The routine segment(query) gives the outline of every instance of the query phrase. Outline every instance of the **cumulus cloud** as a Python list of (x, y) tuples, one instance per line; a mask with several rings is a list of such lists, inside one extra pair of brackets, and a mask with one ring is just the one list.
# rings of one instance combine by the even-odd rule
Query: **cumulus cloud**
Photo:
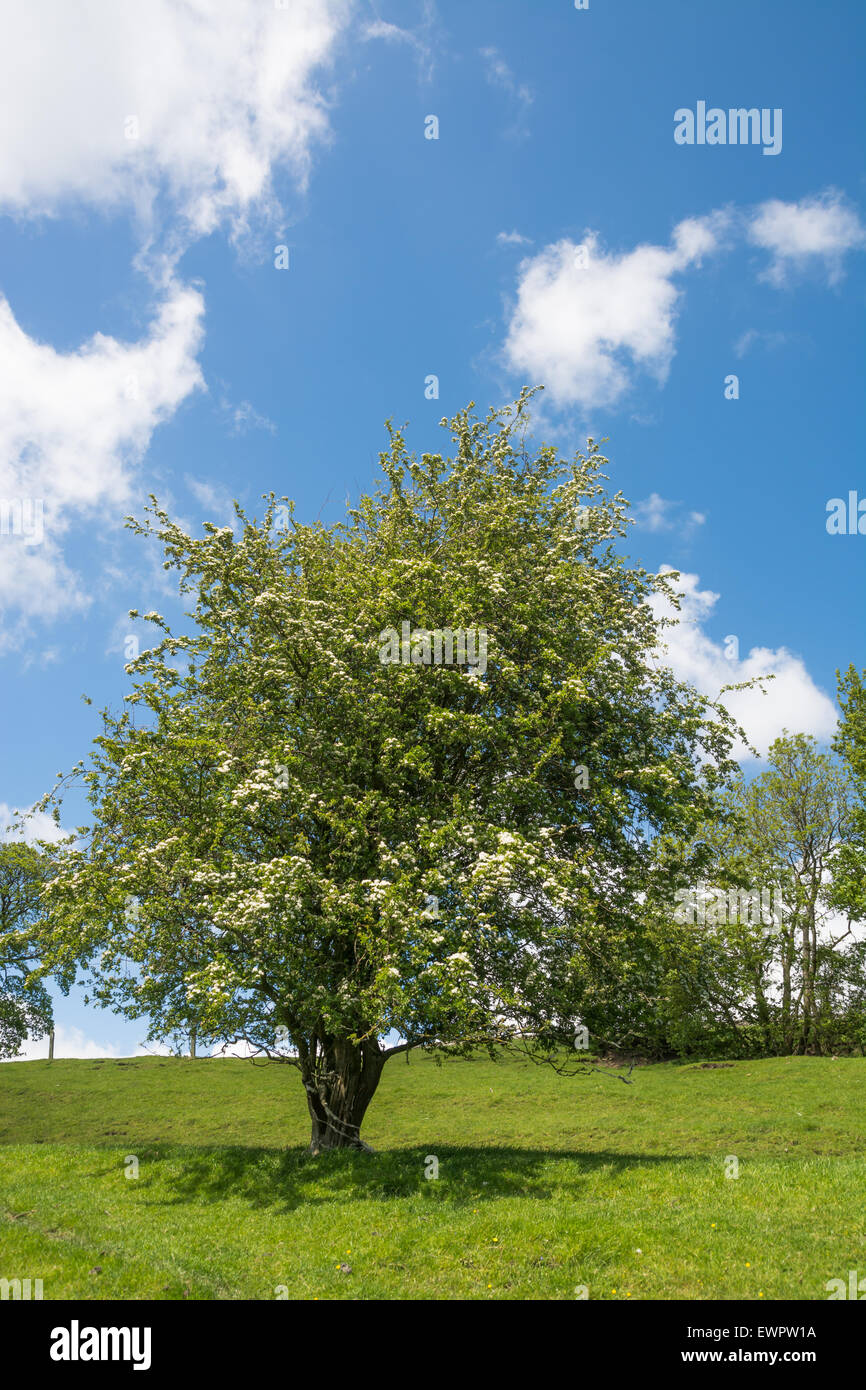
[[(45, 812), (29, 809), (24, 813), (4, 802), (0, 802), (0, 840), (10, 839), (31, 844), (38, 840), (46, 841), (53, 844), (59, 842), (67, 833), (55, 823), (51, 815)], [(23, 813), (26, 817), (22, 830), (14, 827), (21, 818)]]
[[(81, 1058), (85, 1059), (114, 1058), (121, 1055), (116, 1048), (98, 1043), (87, 1037), (81, 1028), (58, 1025), (55, 1029), (54, 1057), (58, 1059), (63, 1058)], [(36, 1040), (28, 1038), (23, 1044), (17, 1057), (3, 1060), (21, 1061), (34, 1060), (44, 1060), (48, 1057), (49, 1041), (47, 1034)]]
[(0, 53), (0, 124), (17, 134), (0, 145), (0, 210), (17, 214), (55, 214), (70, 200), (109, 210), (131, 210), (150, 229), (159, 195), (166, 194), (173, 217), (181, 220), (190, 236), (206, 235), (226, 220), (235, 232), (243, 230), (252, 207), (273, 205), (272, 172), (277, 164), (290, 169), (301, 187), (307, 181), (313, 150), (328, 134), (328, 107), (316, 85), (316, 75), (329, 58), (350, 8), (348, 0), (292, 0), (284, 6), (251, 0), (152, 0), (144, 7), (108, 0), (37, 0), (27, 5), (5, 5)]
[(508, 367), (525, 378), (545, 383), (557, 405), (590, 408), (615, 405), (631, 387), (635, 370), (647, 372), (662, 384), (666, 379), (675, 350), (675, 325), (681, 294), (674, 278), (720, 248), (728, 219), (722, 212), (703, 218), (687, 218), (675, 228), (670, 246), (643, 245), (623, 254), (604, 252), (596, 233), (588, 232), (580, 245), (566, 238), (521, 261), (519, 280), (503, 353)]
[[(123, 1051), (119, 1046), (98, 1042), (88, 1037), (80, 1027), (57, 1024), (55, 1030), (54, 1059), (115, 1059), (127, 1056), (171, 1055), (171, 1049), (164, 1044), (152, 1043), (137, 1046), (133, 1054)], [(49, 1041), (47, 1035), (35, 1040), (28, 1038), (22, 1045), (21, 1051), (16, 1058), (2, 1060), (24, 1061), (29, 1060), (45, 1060), (48, 1055)]]
[[(763, 694), (760, 688), (725, 693), (723, 702), (761, 756), (765, 756), (770, 744), (784, 729), (811, 734), (823, 742), (831, 738), (837, 725), (837, 711), (831, 699), (815, 685), (801, 658), (784, 647), (755, 647), (741, 657), (738, 642), (733, 633), (721, 643), (714, 641), (703, 629), (714, 613), (720, 594), (699, 588), (699, 575), (682, 573), (677, 584), (681, 605), (678, 612), (659, 595), (650, 602), (656, 618), (674, 618), (676, 625), (663, 630), (664, 649), (659, 656), (682, 680), (690, 682), (702, 693), (717, 699), (722, 687), (760, 676), (774, 675), (774, 679), (765, 683)], [(750, 756), (742, 744), (734, 750), (734, 756), (741, 760)], [(671, 572), (671, 566), (662, 566), (662, 572)]]
[(0, 297), (0, 368), (5, 386), (0, 401), (0, 494), (39, 497), (48, 493), (55, 509), (88, 508), (103, 500), (122, 502), (128, 487), (127, 463), (142, 454), (155, 427), (174, 412), (181, 401), (203, 383), (196, 355), (202, 340), (203, 299), (196, 289), (176, 285), (161, 305), (145, 339), (127, 344), (99, 332), (74, 352), (63, 353), (28, 336), (18, 324), (7, 301)]
[(791, 274), (817, 266), (823, 270), (832, 285), (842, 279), (844, 255), (849, 251), (863, 248), (866, 243), (866, 230), (857, 215), (838, 191), (829, 190), (820, 195), (788, 203), (775, 199), (766, 202), (755, 209), (748, 222), (747, 233), (749, 241), (771, 253), (770, 264), (760, 277), (778, 286), (785, 285)]
[[(676, 350), (676, 323), (684, 295), (677, 277), (700, 266), (705, 257), (746, 241), (770, 252), (770, 263), (759, 277), (777, 286), (785, 285), (793, 272), (819, 267), (832, 285), (843, 276), (845, 254), (866, 247), (866, 229), (840, 193), (832, 190), (797, 202), (771, 200), (748, 210), (729, 208), (682, 220), (675, 228), (669, 246), (643, 245), (619, 254), (604, 250), (596, 232), (587, 231), (581, 244), (565, 238), (520, 261), (515, 298), (509, 311), (503, 358), (507, 368), (524, 379), (546, 384), (553, 408), (579, 407), (585, 411), (619, 405), (641, 371), (664, 385)], [(740, 357), (758, 343), (772, 349), (799, 335), (748, 329), (734, 347)], [(517, 234), (499, 233), (500, 245), (518, 241)]]
[(514, 230), (510, 232), (498, 232), (496, 239), (497, 243), (501, 245), (530, 245), (532, 239), (525, 236)]
[(61, 549), (56, 541), (47, 538), (38, 549), (29, 548), (16, 537), (1, 536), (0, 541), (0, 656), (18, 648), (28, 634), (32, 634), (32, 626), (35, 621), (49, 622), (73, 613), (86, 611), (93, 599), (81, 580), (65, 563)]
[[(280, 219), (272, 178), (277, 167), (304, 189), (315, 149), (329, 137), (328, 103), (318, 84), (352, 11), (352, 0), (152, 0), (145, 8), (114, 0), (35, 0), (29, 5), (5, 5), (0, 64), (0, 124), (16, 136), (0, 143), (0, 213), (23, 218), (59, 216), (81, 206), (132, 217), (138, 230), (141, 265), (159, 287), (151, 332), (136, 344), (98, 334), (76, 351), (60, 353), (21, 330), (6, 299), (0, 297), (0, 584), (0, 649), (20, 644), (32, 621), (86, 608), (91, 597), (65, 563), (60, 538), (75, 520), (119, 517), (133, 470), (148, 447), (153, 432), (203, 380), (196, 358), (202, 339), (203, 300), (198, 290), (178, 285), (172, 269), (188, 243), (225, 225), (236, 238), (248, 229), (254, 213)], [(247, 401), (231, 411), (233, 429), (273, 428)]]
[[(117, 520), (127, 499), (134, 470), (149, 445), (152, 434), (203, 381), (196, 357), (203, 337), (203, 300), (198, 290), (173, 284), (165, 295), (145, 338), (128, 344), (99, 332), (75, 351), (62, 353), (28, 335), (19, 325), (7, 301), (0, 296), (0, 372), (5, 386), (0, 398), (0, 615), (6, 622), (0, 644), (14, 645), (31, 618), (51, 619), (66, 611), (85, 608), (90, 598), (63, 559), (60, 540), (74, 518)], [(18, 626), (8, 627), (8, 613), (16, 612)]]

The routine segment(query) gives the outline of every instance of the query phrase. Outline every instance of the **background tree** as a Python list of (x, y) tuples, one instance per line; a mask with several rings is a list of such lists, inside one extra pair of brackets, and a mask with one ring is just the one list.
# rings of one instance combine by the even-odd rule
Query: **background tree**
[[(850, 924), (838, 931), (831, 922), (830, 879), (832, 864), (848, 834), (850, 819), (850, 787), (847, 773), (832, 756), (820, 752), (814, 739), (799, 733), (776, 739), (769, 750), (767, 770), (747, 785), (741, 784), (736, 793), (738, 817), (735, 844), (729, 841), (731, 869), (757, 886), (774, 886), (782, 902), (778, 921), (766, 929), (767, 947), (778, 970), (778, 979), (769, 982), (778, 999), (778, 1023), (784, 1052), (825, 1051), (827, 1025), (830, 1020), (824, 983), (842, 942), (851, 939)], [(756, 995), (764, 1013), (767, 1009), (764, 979), (756, 972)]]
[[(553, 448), (526, 449), (526, 391), (515, 405), (479, 421), (466, 410), (451, 420), (454, 457), (409, 454), (402, 433), (390, 426), (380, 485), (333, 528), (298, 524), (292, 506), (271, 497), (261, 524), (237, 510), (238, 532), (206, 524), (203, 539), (189, 537), (155, 502), (137, 533), (157, 536), (193, 603), (191, 632), (175, 636), (157, 613), (144, 615), (164, 636), (127, 667), (135, 682), (123, 714), (109, 714), (83, 776), (95, 817), (84, 848), (70, 853), (51, 887), (56, 959), (85, 955), (102, 992), (125, 1007), (149, 974), (181, 978), (206, 1031), (288, 1059), (301, 1073), (312, 1122), (311, 1149), (361, 1144), (360, 1125), (388, 1057), (417, 1045), (460, 1053), (518, 1045), (545, 1059), (574, 1038), (575, 1002), (602, 980), (606, 959), (635, 930), (646, 898), (668, 896), (689, 866), (687, 854), (657, 863), (653, 844), (660, 832), (676, 830), (685, 844), (710, 809), (717, 786), (735, 770), (729, 751), (737, 732), (725, 711), (679, 681), (656, 657), (660, 630), (647, 601), (657, 593), (673, 598), (675, 578), (630, 567), (615, 548), (626, 529), (626, 503), (605, 493), (598, 445), (562, 464)], [(432, 662), (431, 631), (481, 629), (487, 635), (487, 667)], [(420, 630), (403, 650), (407, 663), (384, 664), (385, 631)], [(142, 906), (134, 923), (123, 912), (130, 893)]]
[(37, 927), (41, 914), (41, 892), (51, 873), (48, 846), (41, 847), (16, 840), (0, 840), (0, 1058), (17, 1056), (22, 1043), (30, 1036), (37, 1039), (53, 1028), (52, 1000), (43, 982), (32, 977), (40, 965), (40, 949)]
[(834, 748), (846, 767), (850, 779), (851, 799), (848, 832), (833, 863), (832, 902), (853, 921), (862, 922), (866, 917), (866, 689), (863, 684), (866, 673), (858, 673), (851, 664), (846, 673), (838, 677), (839, 702), (842, 714)]
[[(703, 846), (702, 882), (690, 880), (696, 903), (688, 912), (648, 907), (649, 964), (637, 1014), (641, 1022), (638, 1044), (661, 1054), (690, 1052), (759, 1055), (849, 1050), (866, 1044), (864, 949), (851, 932), (851, 920), (840, 922), (834, 894), (838, 861), (850, 848), (852, 789), (847, 768), (805, 735), (785, 735), (772, 744), (765, 769), (750, 781), (741, 776), (720, 800), (720, 813), (700, 829), (694, 857)], [(635, 1005), (626, 992), (618, 1004), (623, 1016)]]

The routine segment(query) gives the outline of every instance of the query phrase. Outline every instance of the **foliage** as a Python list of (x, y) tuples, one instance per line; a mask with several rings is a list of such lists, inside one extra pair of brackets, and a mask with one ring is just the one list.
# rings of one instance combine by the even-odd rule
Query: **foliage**
[(839, 674), (839, 700), (842, 716), (834, 747), (848, 769), (852, 786), (852, 802), (847, 835), (834, 862), (832, 897), (834, 905), (853, 920), (860, 922), (866, 919), (866, 688), (863, 683), (866, 672), (858, 673), (852, 664), (844, 675)]
[(35, 929), (40, 915), (40, 893), (50, 873), (47, 846), (40, 847), (16, 840), (0, 841), (0, 1057), (15, 1057), (29, 1035), (37, 1039), (53, 1027), (51, 999), (45, 986), (33, 973), (39, 968), (39, 945)]
[(694, 909), (648, 903), (641, 949), (632, 948), (632, 960), (638, 963), (618, 1001), (616, 1016), (606, 1012), (593, 1020), (596, 1030), (614, 1027), (640, 1051), (655, 1056), (702, 1054), (744, 1056), (810, 1052), (835, 1053), (866, 1049), (866, 945), (838, 915), (842, 858), (851, 851), (854, 790), (848, 768), (805, 735), (785, 735), (771, 745), (765, 769), (749, 781), (742, 775), (720, 798), (720, 815), (702, 826), (693, 852), (704, 851), (702, 884), (692, 882)]
[[(270, 497), (261, 523), (237, 509), (238, 531), (206, 524), (204, 539), (193, 539), (156, 504), (134, 531), (157, 537), (193, 604), (191, 632), (175, 635), (159, 614), (145, 614), (164, 636), (126, 668), (135, 680), (125, 712), (109, 713), (90, 764), (80, 767), (95, 817), (85, 848), (70, 853), (50, 889), (55, 959), (87, 956), (98, 997), (130, 1012), (146, 1009), (164, 1026), (175, 1018), (181, 990), (207, 1033), (274, 1053), (281, 1037), (303, 1075), (317, 1143), (358, 1142), (358, 1128), (386, 1058), (405, 1045), (494, 1052), (514, 1040), (544, 1057), (574, 1037), (575, 1000), (595, 988), (611, 952), (637, 930), (643, 900), (668, 894), (685, 864), (654, 854), (660, 833), (689, 840), (734, 768), (729, 753), (737, 731), (725, 711), (676, 678), (656, 657), (660, 632), (648, 600), (673, 593), (674, 577), (628, 566), (615, 546), (626, 530), (626, 503), (603, 490), (605, 460), (594, 441), (568, 465), (548, 446), (526, 450), (526, 391), (515, 404), (480, 421), (464, 410), (451, 421), (454, 457), (409, 454), (402, 433), (390, 425), (380, 484), (335, 527), (300, 525), (290, 504)], [(486, 633), (487, 665), (429, 662), (431, 630)], [(428, 635), (411, 643), (409, 664), (383, 664), (383, 634), (405, 622)], [(130, 896), (141, 906), (129, 921)]]

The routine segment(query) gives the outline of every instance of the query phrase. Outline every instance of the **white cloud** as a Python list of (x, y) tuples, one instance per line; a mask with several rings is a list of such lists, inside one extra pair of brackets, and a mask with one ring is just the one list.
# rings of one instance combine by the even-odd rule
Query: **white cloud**
[(614, 405), (630, 388), (635, 369), (643, 370), (664, 383), (675, 351), (675, 324), (681, 292), (674, 283), (674, 277), (720, 247), (722, 234), (729, 222), (725, 214), (714, 213), (705, 218), (688, 218), (676, 227), (670, 247), (643, 245), (623, 254), (605, 253), (596, 234), (588, 231), (580, 246), (567, 238), (544, 248), (539, 254), (521, 261), (516, 301), (510, 319), (504, 350), (507, 366), (530, 382), (544, 382), (556, 405), (589, 408)]
[[(35, 534), (16, 533), (12, 512), (0, 537), (0, 613), (6, 624), (0, 645), (16, 645), (30, 619), (50, 619), (87, 605), (89, 596), (63, 559), (59, 541), (74, 517), (117, 523), (129, 492), (133, 471), (147, 449), (154, 429), (173, 414), (181, 402), (204, 383), (196, 357), (202, 341), (203, 300), (198, 290), (171, 284), (145, 338), (128, 344), (98, 333), (76, 350), (65, 354), (28, 336), (18, 324), (7, 301), (0, 296), (0, 372), (5, 386), (0, 397), (0, 497), (8, 506), (38, 508), (44, 533), (40, 543)], [(17, 613), (17, 624), (9, 625), (9, 614)]]
[(505, 92), (515, 106), (516, 114), (513, 124), (506, 129), (505, 134), (514, 137), (522, 137), (528, 134), (525, 123), (527, 114), (534, 98), (530, 88), (524, 83), (518, 82), (507, 62), (495, 47), (486, 47), (479, 52), (485, 63), (485, 71), (487, 82)]
[(755, 209), (748, 222), (747, 236), (752, 243), (771, 252), (771, 262), (761, 277), (778, 286), (785, 284), (792, 271), (801, 271), (817, 264), (824, 269), (830, 284), (837, 283), (842, 277), (845, 252), (866, 247), (866, 231), (856, 213), (836, 190), (828, 190), (823, 194), (788, 203), (775, 199), (765, 202)]
[(411, 32), (387, 21), (378, 20), (369, 22), (365, 25), (362, 32), (365, 39), (383, 39), (389, 41), (413, 43), (415, 38)]
[(170, 1047), (166, 1043), (155, 1041), (150, 1042), (138, 1045), (132, 1055), (133, 1057), (154, 1056), (170, 1056), (175, 1055)]
[(495, 47), (487, 47), (479, 51), (484, 59), (487, 79), (490, 83), (517, 97), (520, 101), (526, 104), (531, 104), (534, 99), (530, 90), (525, 84), (519, 84), (506, 61)]
[[(96, 1042), (87, 1036), (80, 1027), (57, 1024), (55, 1030), (54, 1059), (116, 1059), (130, 1056), (171, 1055), (171, 1050), (168, 1046), (158, 1043), (137, 1046), (133, 1054), (124, 1051), (118, 1046)], [(8, 1060), (18, 1061), (47, 1059), (49, 1046), (48, 1034), (39, 1039), (26, 1039), (17, 1057)]]
[(56, 214), (68, 199), (107, 209), (133, 209), (144, 228), (151, 227), (158, 194), (167, 192), (171, 211), (193, 236), (208, 234), (226, 219), (238, 234), (253, 207), (273, 208), (272, 170), (277, 164), (289, 168), (300, 186), (306, 183), (314, 147), (328, 136), (327, 104), (315, 85), (315, 74), (328, 61), (351, 6), (348, 0), (290, 0), (282, 9), (271, 0), (153, 0), (144, 8), (114, 0), (42, 0), (27, 5), (4, 3), (0, 72), (0, 125), (17, 134), (0, 145), (0, 210), (25, 215)]
[(50, 622), (73, 613), (86, 611), (93, 599), (80, 579), (66, 564), (56, 541), (46, 539), (39, 548), (29, 548), (17, 538), (2, 536), (0, 540), (0, 655), (16, 649), (32, 631), (34, 621)]
[(636, 503), (633, 509), (637, 527), (652, 532), (668, 532), (676, 530), (685, 538), (689, 538), (696, 528), (704, 524), (706, 519), (706, 514), (692, 510), (683, 518), (680, 502), (661, 497), (658, 493), (652, 492), (649, 497)]
[[(329, 136), (328, 103), (316, 84), (353, 9), (349, 0), (151, 0), (146, 9), (116, 0), (40, 0), (21, 6), (6, 2), (0, 51), (0, 126), (16, 135), (0, 144), (0, 212), (20, 217), (58, 216), (80, 206), (133, 216), (141, 244), (139, 265), (148, 267), (163, 295), (148, 336), (139, 343), (121, 343), (100, 333), (74, 353), (62, 353), (29, 337), (19, 326), (7, 301), (0, 295), (0, 506), (39, 505), (45, 535), (37, 541), (0, 515), (0, 649), (19, 646), (33, 621), (85, 609), (92, 597), (66, 565), (60, 539), (75, 519), (117, 521), (129, 490), (131, 471), (144, 455), (154, 431), (203, 380), (196, 358), (202, 339), (203, 300), (198, 291), (178, 286), (171, 269), (189, 242), (226, 224), (237, 239), (246, 230), (254, 213), (280, 221), (272, 177), (277, 166), (305, 188), (314, 149)], [(273, 427), (245, 401), (231, 412), (235, 430)]]
[(497, 243), (501, 245), (530, 245), (532, 239), (522, 235), (515, 230), (509, 232), (498, 232), (496, 239)]
[(257, 1050), (244, 1040), (235, 1043), (215, 1044), (210, 1056), (226, 1058), (242, 1058), (246, 1059), (257, 1055)]
[[(198, 526), (204, 521), (228, 527), (234, 532), (239, 524), (234, 509), (232, 495), (223, 485), (206, 480), (198, 479), (187, 473), (183, 478), (187, 488), (196, 500), (205, 510), (206, 514), (198, 518)], [(187, 534), (193, 534), (197, 527), (192, 525)]]
[[(669, 246), (642, 245), (621, 254), (604, 251), (596, 233), (588, 230), (581, 244), (563, 238), (520, 262), (515, 303), (511, 306), (503, 353), (507, 368), (526, 382), (546, 384), (553, 408), (579, 407), (585, 411), (619, 404), (642, 370), (664, 385), (676, 348), (676, 322), (683, 296), (676, 277), (701, 264), (703, 258), (745, 239), (771, 252), (770, 264), (759, 277), (781, 287), (792, 271), (818, 265), (833, 284), (841, 278), (845, 253), (866, 247), (866, 229), (841, 194), (832, 190), (794, 203), (771, 200), (750, 210), (727, 209), (684, 220), (675, 227)], [(758, 342), (771, 349), (805, 335), (746, 330), (733, 348), (740, 357)], [(519, 241), (518, 234), (499, 233), (500, 245)]]
[(23, 830), (13, 829), (13, 823), (18, 821), (23, 813), (19, 809), (11, 807), (8, 803), (0, 802), (0, 837), (23, 841), (28, 844), (40, 840), (55, 844), (62, 839), (67, 832), (58, 827), (49, 813), (28, 809)]
[[(676, 626), (663, 630), (663, 641), (667, 649), (661, 656), (666, 665), (670, 665), (679, 678), (694, 685), (702, 693), (716, 699), (723, 686), (770, 674), (776, 678), (765, 683), (766, 694), (758, 687), (744, 691), (731, 691), (722, 700), (762, 757), (767, 753), (770, 743), (785, 730), (810, 734), (823, 742), (833, 736), (837, 722), (837, 711), (831, 699), (815, 685), (801, 658), (785, 648), (754, 647), (743, 657), (727, 636), (722, 643), (714, 642), (702, 628), (712, 616), (721, 595), (698, 587), (699, 575), (681, 573), (677, 587), (682, 599), (679, 613), (658, 596), (650, 602), (655, 616), (675, 618)], [(738, 760), (750, 756), (742, 745), (733, 750)], [(670, 572), (670, 566), (662, 566), (662, 572)], [(726, 656), (726, 645), (732, 654)]]
[(417, 30), (409, 29), (378, 18), (365, 24), (360, 32), (365, 40), (382, 40), (390, 44), (406, 44), (415, 50), (420, 81), (427, 82), (431, 80), (435, 66), (434, 53), (434, 43), (437, 25), (437, 18), (434, 0), (425, 0), (422, 9), (422, 18)]
[[(252, 1057), (261, 1056), (261, 1051), (243, 1040), (234, 1043), (214, 1044), (210, 1054), (211, 1058), (238, 1058), (247, 1059)], [(277, 1049), (279, 1055), (287, 1057), (298, 1055), (296, 1049), (284, 1045)]]
[(44, 669), (61, 661), (63, 653), (61, 646), (56, 645), (44, 648), (40, 651), (32, 651), (25, 656), (22, 662), (22, 668), (25, 672), (35, 666)]
[(278, 430), (275, 422), (255, 409), (251, 402), (244, 400), (234, 405), (224, 397), (220, 402), (220, 409), (224, 416), (230, 423), (231, 433), (237, 435), (244, 434), (252, 430), (259, 429), (275, 435)]
[(796, 335), (785, 331), (773, 330), (761, 330), (749, 329), (744, 332), (735, 343), (734, 350), (737, 357), (742, 358), (754, 345), (762, 346), (768, 350), (773, 350), (784, 346), (798, 337), (802, 338), (803, 335)]
[[(74, 1026), (68, 1027), (59, 1024), (55, 1029), (54, 1059), (67, 1058), (95, 1059), (100, 1058), (115, 1058), (122, 1055), (117, 1048), (100, 1044), (88, 1038), (80, 1028)], [(33, 1040), (28, 1038), (23, 1044), (17, 1057), (5, 1060), (21, 1061), (30, 1060), (45, 1060), (48, 1055), (49, 1041), (46, 1033), (41, 1039)]]
[(55, 508), (88, 508), (103, 500), (122, 502), (129, 484), (124, 461), (140, 457), (152, 433), (203, 380), (195, 357), (202, 340), (203, 299), (198, 290), (174, 284), (158, 310), (147, 337), (136, 343), (123, 343), (99, 332), (74, 352), (63, 353), (28, 336), (18, 324), (7, 301), (0, 296), (0, 373), (5, 384), (0, 403), (0, 496), (46, 497), (46, 527), (49, 498)]

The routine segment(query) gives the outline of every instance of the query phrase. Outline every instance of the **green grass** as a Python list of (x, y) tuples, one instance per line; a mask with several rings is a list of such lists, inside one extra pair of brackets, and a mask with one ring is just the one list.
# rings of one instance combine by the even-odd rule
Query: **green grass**
[[(234, 1061), (156, 1059), (8, 1063), (0, 1069), (0, 1277), (42, 1278), (45, 1298), (273, 1299), (282, 1286), (291, 1298), (573, 1299), (582, 1285), (592, 1299), (827, 1299), (827, 1280), (866, 1270), (866, 1059), (771, 1059), (718, 1068), (668, 1064), (637, 1068), (628, 1087), (606, 1068), (572, 1080), (526, 1064), (451, 1060), (441, 1067), (421, 1056), (389, 1062), (364, 1130), (376, 1156), (339, 1152), (313, 1159), (304, 1153), (309, 1126), (300, 1083), (293, 1069)], [(439, 1158), (439, 1179), (424, 1178), (428, 1154)], [(123, 1175), (127, 1155), (139, 1158), (138, 1179)], [(725, 1178), (726, 1157), (739, 1159), (739, 1178)]]

